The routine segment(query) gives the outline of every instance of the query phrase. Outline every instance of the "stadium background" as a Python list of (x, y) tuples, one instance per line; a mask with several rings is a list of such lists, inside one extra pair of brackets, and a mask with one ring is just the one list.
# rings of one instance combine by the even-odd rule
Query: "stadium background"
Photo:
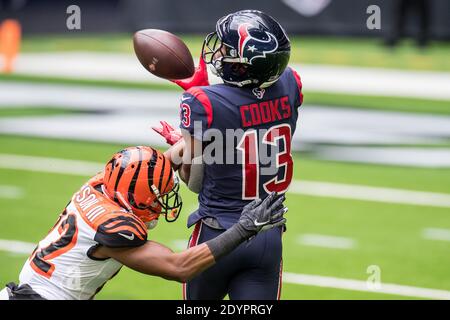
[[(0, 284), (15, 281), (26, 258), (52, 225), (72, 194), (119, 149), (132, 144), (149, 144), (164, 147), (161, 140), (148, 127), (163, 119), (176, 125), (180, 88), (145, 72), (134, 56), (131, 38), (134, 31), (144, 28), (159, 28), (173, 31), (184, 39), (197, 61), (204, 34), (211, 31), (217, 18), (229, 12), (249, 8), (263, 9), (285, 25), (292, 41), (292, 64), (302, 76), (305, 97), (294, 142), (295, 174), (288, 198), (288, 231), (284, 236), (284, 271), (282, 299), (450, 299), (450, 123), (449, 2), (444, 0), (430, 1), (430, 44), (418, 49), (412, 39), (406, 39), (393, 48), (384, 46), (382, 38), (392, 32), (393, 1), (336, 0), (332, 1), (285, 0), (281, 1), (105, 1), (4, 1), (0, 3), (0, 21), (13, 17), (21, 22), (23, 34), (20, 53), (15, 61), (13, 74), (0, 74)], [(181, 285), (125, 269), (105, 287), (97, 299), (181, 299)], [(148, 238), (164, 243), (176, 251), (185, 248), (190, 231), (185, 228), (186, 216), (197, 206), (196, 196), (183, 188), (185, 206), (182, 218), (174, 225), (161, 222)], [(66, 30), (67, 6), (76, 3), (81, 9), (81, 30)], [(368, 30), (366, 7), (377, 3), (381, 9), (381, 30)], [(417, 17), (408, 18), (407, 36), (418, 32)], [(382, 287), (372, 286), (378, 276)]]

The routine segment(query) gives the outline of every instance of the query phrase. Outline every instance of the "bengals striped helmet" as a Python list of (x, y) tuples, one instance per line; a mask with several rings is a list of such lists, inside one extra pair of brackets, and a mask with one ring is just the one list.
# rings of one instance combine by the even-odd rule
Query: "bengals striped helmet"
[(137, 216), (150, 228), (154, 227), (160, 214), (164, 215), (167, 221), (171, 222), (175, 221), (178, 217), (182, 207), (182, 202), (179, 193), (179, 185), (177, 177), (172, 169), (170, 161), (160, 152), (150, 147), (142, 146), (129, 147), (115, 154), (109, 162), (105, 165), (103, 184), (103, 191), (108, 197), (134, 213)]

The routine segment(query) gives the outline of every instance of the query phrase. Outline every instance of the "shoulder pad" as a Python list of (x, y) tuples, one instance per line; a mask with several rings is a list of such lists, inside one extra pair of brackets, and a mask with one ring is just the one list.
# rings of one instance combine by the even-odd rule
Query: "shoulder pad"
[(303, 99), (302, 84), (300, 75), (292, 68), (288, 68), (290, 69), (293, 76), (295, 80), (297, 88), (298, 88), (299, 100), (300, 106), (303, 102)]
[[(199, 110), (198, 112), (203, 112), (206, 117), (207, 123), (207, 128), (211, 127), (212, 119), (213, 121), (213, 116), (212, 105), (210, 99), (204, 90), (200, 87), (193, 87), (189, 89), (188, 89), (183, 96), (187, 98), (190, 94), (197, 101), (198, 101), (200, 105), (201, 105), (203, 110)], [(189, 99), (187, 102), (188, 102), (189, 105)], [(192, 105), (195, 106), (195, 104)]]
[(140, 219), (129, 213), (119, 212), (115, 212), (110, 214), (98, 225), (94, 240), (102, 245), (113, 248), (124, 247), (134, 247), (142, 245), (147, 241), (147, 232), (145, 224)]

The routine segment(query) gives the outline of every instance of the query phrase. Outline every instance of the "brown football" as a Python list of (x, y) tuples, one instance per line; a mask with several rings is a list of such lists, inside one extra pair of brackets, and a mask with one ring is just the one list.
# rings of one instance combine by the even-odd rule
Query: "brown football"
[(169, 32), (163, 30), (153, 29), (144, 29), (136, 32), (133, 37), (134, 49), (137, 57), (141, 63), (148, 71), (157, 76), (166, 79), (183, 79), (192, 76), (194, 72), (194, 64), (192, 56), (189, 50), (185, 44), (180, 38)]

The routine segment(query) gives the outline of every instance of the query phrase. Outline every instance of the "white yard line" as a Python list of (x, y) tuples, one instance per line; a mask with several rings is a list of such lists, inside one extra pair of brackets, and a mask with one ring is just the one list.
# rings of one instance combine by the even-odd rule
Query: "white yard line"
[[(372, 289), (368, 286), (366, 281), (329, 277), (321, 276), (317, 275), (299, 274), (287, 272), (283, 272), (283, 282), (286, 283), (302, 285), (339, 289), (354, 291), (359, 291), (377, 293), (398, 295), (402, 296), (423, 298), (432, 299), (445, 299), (450, 300), (450, 291), (417, 287), (400, 285), (394, 284), (382, 283), (379, 289)], [(0, 251), (23, 254), (30, 254), (36, 246), (36, 244), (21, 241), (9, 240), (0, 240)]]
[(175, 239), (171, 241), (171, 247), (176, 251), (180, 251), (185, 250), (188, 246), (188, 239)]
[[(429, 192), (416, 191), (400, 189), (376, 187), (352, 184), (346, 184), (303, 180), (301, 181), (293, 181), (289, 189), (289, 193), (301, 194), (311, 196), (327, 197), (379, 202), (440, 207), (446, 208), (450, 207), (450, 194)], [(55, 158), (40, 157), (6, 154), (0, 154), (0, 168), (55, 173), (80, 176), (87, 176), (92, 175), (103, 169), (103, 164), (95, 162), (76, 160), (70, 160)]]
[(32, 243), (20, 241), (12, 240), (6, 240), (0, 239), (0, 251), (4, 251), (13, 253), (26, 254), (31, 254), (34, 249), (35, 249), (36, 245)]
[(0, 154), (0, 168), (42, 172), (63, 174), (81, 176), (89, 176), (103, 169), (104, 165), (100, 163), (77, 160), (70, 160), (57, 158), (41, 157), (7, 154)]
[(15, 186), (1, 185), (0, 186), (0, 198), (4, 198), (17, 199), (22, 198), (24, 195), (24, 191), (20, 188)]
[(307, 246), (312, 246), (328, 248), (339, 249), (352, 249), (356, 246), (356, 242), (354, 239), (342, 237), (333, 236), (317, 234), (302, 234), (298, 236), (297, 241), (299, 244)]
[[(345, 66), (301, 64), (290, 65), (300, 73), (305, 88), (312, 91), (395, 96), (416, 97), (434, 99), (450, 99), (450, 76), (448, 72), (417, 71)], [(137, 60), (134, 54), (79, 52), (64, 52), (50, 53), (45, 52), (41, 53), (21, 53), (16, 62), (16, 74), (33, 74), (41, 76), (55, 76), (71, 78), (104, 79), (111, 80), (168, 83), (167, 81), (156, 77), (145, 71)], [(222, 82), (209, 71), (211, 84)], [(196, 56), (193, 61), (199, 61)]]
[(422, 235), (423, 238), (430, 240), (450, 241), (450, 229), (432, 228), (427, 228), (423, 230)]
[(450, 194), (415, 191), (400, 189), (376, 187), (360, 185), (335, 183), (314, 181), (303, 181), (293, 181), (289, 189), (289, 193), (294, 193), (313, 196), (351, 199), (389, 203), (443, 207), (447, 208), (450, 207)]
[(379, 289), (372, 289), (366, 281), (331, 277), (283, 272), (283, 282), (286, 283), (310, 286), (339, 289), (354, 291), (359, 291), (385, 294), (389, 294), (410, 297), (424, 298), (429, 299), (450, 300), (450, 291), (409, 286), (385, 283), (382, 282)]

